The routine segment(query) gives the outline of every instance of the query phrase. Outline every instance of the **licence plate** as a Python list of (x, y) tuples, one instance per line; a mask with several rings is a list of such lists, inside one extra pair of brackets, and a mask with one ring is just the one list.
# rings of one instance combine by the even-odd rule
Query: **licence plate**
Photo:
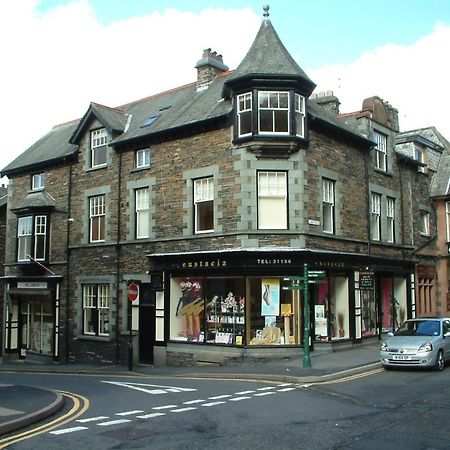
[(411, 356), (407, 355), (393, 355), (393, 360), (410, 360), (411, 358)]

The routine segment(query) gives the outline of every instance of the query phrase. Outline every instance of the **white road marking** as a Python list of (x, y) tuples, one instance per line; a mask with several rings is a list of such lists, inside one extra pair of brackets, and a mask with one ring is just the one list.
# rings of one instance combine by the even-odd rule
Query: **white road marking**
[(107, 416), (96, 416), (98, 417), (94, 417), (82, 419), (77, 419), (76, 421), (81, 423), (85, 423), (102, 420), (110, 418)]
[(105, 422), (99, 423), (96, 425), (101, 426), (108, 426), (120, 424), (131, 422), (131, 420), (129, 419), (119, 419), (117, 420), (113, 420)]
[(233, 395), (220, 395), (218, 396), (208, 397), (208, 399), (213, 400), (228, 398), (232, 396)]
[(167, 405), (156, 407), (151, 408), (154, 410), (159, 410), (175, 408), (178, 406), (175, 404), (170, 404), (172, 405)]
[(248, 390), (246, 391), (236, 392), (235, 395), (242, 395), (251, 394), (255, 392), (254, 390)]
[(275, 386), (270, 386), (268, 387), (257, 388), (258, 391), (265, 391), (277, 389), (276, 388)]
[(166, 415), (166, 413), (151, 413), (149, 414), (137, 416), (137, 418), (142, 419), (146, 419), (155, 417), (162, 416)]
[(277, 385), (279, 387), (292, 386), (292, 383), (285, 383)]
[(189, 388), (176, 387), (172, 386), (156, 385), (141, 383), (123, 382), (105, 381), (101, 381), (101, 382), (123, 387), (147, 393), (153, 395), (158, 395), (170, 393), (189, 392), (197, 391), (195, 390), (197, 389)]
[(207, 407), (215, 406), (217, 405), (227, 403), (223, 401), (217, 401), (215, 402), (205, 403), (200, 406)]
[(176, 413), (190, 411), (198, 409), (195, 407), (186, 407), (184, 408), (174, 409), (170, 411)]
[(143, 413), (145, 411), (143, 410), (131, 410), (133, 411), (129, 411), (117, 413), (115, 415), (119, 416), (123, 416), (134, 415), (139, 413)]
[(297, 388), (291, 387), (289, 388), (278, 389), (277, 392), (286, 392), (291, 391), (296, 389)]
[(206, 401), (202, 399), (195, 399), (197, 400), (186, 401), (182, 403), (188, 405), (202, 403)]
[(249, 399), (251, 399), (251, 397), (247, 396), (243, 396), (239, 397), (232, 398), (228, 401), (239, 401)]
[(59, 435), (63, 434), (70, 433), (83, 430), (88, 429), (88, 427), (80, 426), (76, 427), (69, 428), (63, 429), (62, 429), (54, 431), (50, 431), (49, 434)]
[(261, 392), (263, 393), (258, 393), (254, 394), (255, 398), (257, 396), (265, 396), (275, 394), (275, 392)]

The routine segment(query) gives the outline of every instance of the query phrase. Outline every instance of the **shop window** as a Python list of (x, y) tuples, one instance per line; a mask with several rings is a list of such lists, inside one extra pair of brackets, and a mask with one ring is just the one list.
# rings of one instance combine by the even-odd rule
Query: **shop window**
[(387, 198), (387, 206), (386, 210), (387, 222), (387, 241), (391, 243), (395, 243), (395, 199), (388, 197)]
[(194, 208), (195, 226), (194, 224), (195, 233), (202, 233), (214, 231), (214, 181), (212, 177), (211, 177), (194, 180)]
[(378, 334), (377, 321), (377, 310), (374, 290), (372, 289), (370, 290), (361, 290), (361, 317), (362, 321), (361, 326), (362, 337), (374, 336)]
[(107, 132), (105, 128), (95, 130), (91, 131), (91, 167), (93, 168), (105, 166), (107, 161)]
[(335, 184), (333, 180), (323, 179), (322, 184), (322, 193), (323, 197), (322, 202), (322, 216), (323, 231), (329, 233), (334, 233), (335, 202)]
[(258, 172), (258, 229), (287, 229), (287, 172)]
[(18, 217), (17, 246), (17, 261), (29, 261), (30, 257), (36, 260), (41, 261), (46, 260), (47, 254), (47, 235), (48, 231), (47, 224), (47, 215), (38, 215), (34, 216)]
[(110, 298), (109, 285), (105, 284), (85, 284), (83, 288), (83, 334), (95, 336), (109, 336), (109, 310)]
[(149, 188), (141, 188), (135, 190), (135, 212), (136, 234), (136, 239), (149, 238), (150, 211), (150, 205)]
[(381, 195), (376, 193), (372, 193), (371, 198), (371, 236), (372, 240), (377, 241), (381, 241)]
[(105, 195), (100, 195), (89, 198), (89, 202), (90, 222), (90, 242), (101, 242), (105, 241), (106, 227), (106, 212)]
[[(29, 352), (46, 355), (52, 355), (53, 351), (54, 333), (54, 319), (52, 311), (52, 303), (50, 299), (45, 296), (35, 296), (32, 301), (21, 301), (20, 319), (21, 327), (20, 333), (21, 347)], [(28, 297), (24, 296), (24, 299), (30, 299), (33, 297)]]

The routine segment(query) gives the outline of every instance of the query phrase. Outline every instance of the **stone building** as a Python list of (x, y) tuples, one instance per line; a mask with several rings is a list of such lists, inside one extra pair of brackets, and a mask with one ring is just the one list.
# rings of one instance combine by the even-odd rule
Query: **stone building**
[[(123, 363), (133, 356), (136, 361), (159, 364), (193, 364), (198, 361), (237, 361), (243, 358), (280, 357), (295, 354), (304, 343), (305, 323), (309, 322), (310, 346), (331, 348), (352, 345), (394, 328), (400, 320), (417, 315), (414, 272), (421, 251), (435, 232), (436, 216), (428, 192), (432, 167), (423, 174), (421, 162), (397, 147), (409, 141), (396, 140), (399, 130), (396, 110), (377, 97), (365, 100), (361, 112), (339, 115), (339, 101), (332, 94), (311, 98), (315, 85), (287, 52), (266, 14), (253, 44), (236, 70), (229, 71), (221, 56), (207, 48), (196, 65), (198, 76), (196, 82), (115, 108), (92, 103), (81, 119), (55, 127), (2, 171), (10, 179), (5, 267), (5, 353), (27, 358), (52, 358), (61, 362)], [(427, 234), (420, 231), (421, 212), (429, 212)], [(442, 148), (420, 141), (439, 156)]]

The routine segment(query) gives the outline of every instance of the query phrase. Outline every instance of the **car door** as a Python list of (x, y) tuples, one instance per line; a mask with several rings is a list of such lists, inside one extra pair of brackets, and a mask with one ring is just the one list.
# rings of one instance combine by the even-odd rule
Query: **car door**
[(450, 320), (446, 319), (447, 320), (444, 320), (442, 324), (443, 328), (443, 337), (444, 335), (443, 344), (445, 354), (445, 358), (446, 360), (450, 360)]

